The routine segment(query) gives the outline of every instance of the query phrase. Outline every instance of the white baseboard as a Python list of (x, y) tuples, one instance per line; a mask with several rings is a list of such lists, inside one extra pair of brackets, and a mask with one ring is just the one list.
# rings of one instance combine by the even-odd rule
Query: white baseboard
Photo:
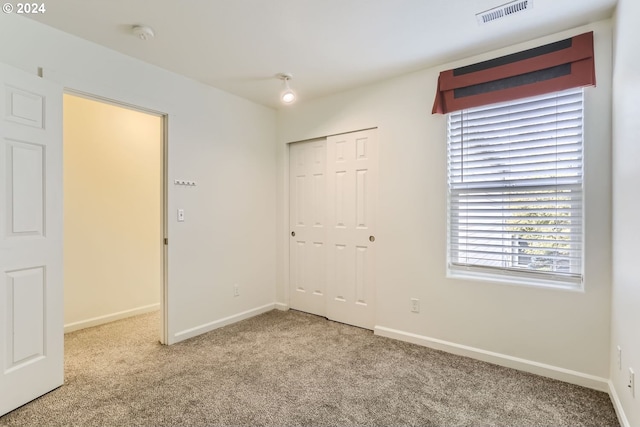
[(280, 303), (277, 302), (273, 305), (275, 305), (275, 308), (281, 311), (288, 311), (290, 307), (289, 306), (288, 304)]
[(631, 426), (627, 418), (620, 400), (613, 383), (610, 379), (608, 382), (608, 391), (614, 407), (617, 416), (620, 423), (622, 427), (631, 427)]
[(64, 325), (64, 333), (67, 333), (86, 328), (100, 325), (133, 316), (159, 310), (161, 304), (158, 303), (135, 308), (114, 313), (74, 322)]
[(175, 333), (170, 343), (173, 344), (213, 330), (236, 322), (250, 318), (277, 308), (276, 303), (272, 303), (249, 310), (211, 322)]
[(454, 343), (438, 339), (392, 329), (376, 325), (373, 332), (377, 335), (400, 340), (467, 357), (547, 377), (574, 384), (606, 392), (610, 389), (608, 380), (600, 377), (529, 360)]

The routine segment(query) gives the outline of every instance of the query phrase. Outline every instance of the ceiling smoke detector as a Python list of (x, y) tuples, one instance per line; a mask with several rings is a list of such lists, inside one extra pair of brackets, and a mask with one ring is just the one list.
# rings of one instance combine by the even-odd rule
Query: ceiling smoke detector
[(529, 10), (533, 8), (533, 0), (515, 0), (505, 4), (476, 14), (476, 17), (479, 25), (483, 25), (506, 17), (511, 15)]
[(139, 39), (143, 40), (147, 40), (151, 39), (155, 36), (154, 32), (152, 28), (147, 26), (136, 25), (132, 27), (132, 31), (134, 35), (136, 35)]

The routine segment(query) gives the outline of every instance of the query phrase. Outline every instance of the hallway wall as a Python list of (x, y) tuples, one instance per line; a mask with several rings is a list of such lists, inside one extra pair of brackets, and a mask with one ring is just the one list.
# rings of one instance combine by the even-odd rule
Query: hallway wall
[(162, 171), (163, 125), (161, 117), (80, 97), (65, 94), (63, 111), (64, 175), (64, 269), (65, 332), (91, 326), (159, 308), (162, 279)]

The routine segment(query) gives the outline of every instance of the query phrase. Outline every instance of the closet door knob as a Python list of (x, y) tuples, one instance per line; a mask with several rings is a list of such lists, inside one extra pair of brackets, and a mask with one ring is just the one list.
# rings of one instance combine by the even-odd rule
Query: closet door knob
[(373, 235), (369, 237), (369, 241), (372, 242), (376, 241), (375, 240), (375, 235), (374, 237)]
[(295, 237), (295, 231), (292, 231), (291, 234), (292, 237)]

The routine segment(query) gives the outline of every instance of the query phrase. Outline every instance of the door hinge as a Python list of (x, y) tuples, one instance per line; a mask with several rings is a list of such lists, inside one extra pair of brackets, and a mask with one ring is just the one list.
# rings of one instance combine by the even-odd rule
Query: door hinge
[(168, 245), (168, 238), (164, 238), (164, 245)]

